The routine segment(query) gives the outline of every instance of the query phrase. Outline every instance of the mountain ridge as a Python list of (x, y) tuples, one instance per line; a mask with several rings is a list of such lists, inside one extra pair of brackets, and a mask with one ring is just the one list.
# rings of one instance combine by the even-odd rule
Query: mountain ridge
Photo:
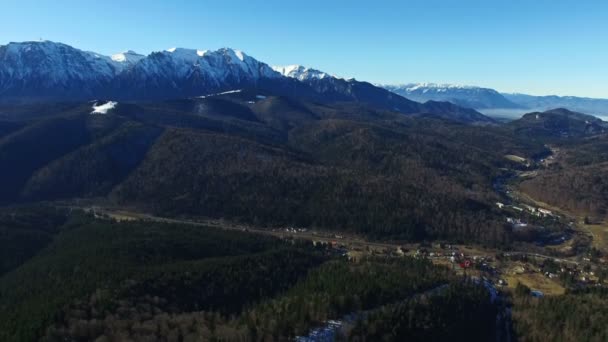
[[(417, 103), (366, 82), (340, 79), (314, 69), (294, 66), (277, 71), (270, 66), (238, 50), (227, 48), (208, 50), (176, 48), (155, 52), (145, 56), (129, 51), (109, 56), (81, 50), (62, 43), (44, 41), (34, 42), (11, 43), (0, 47), (0, 102), (60, 101), (76, 101), (104, 99), (118, 101), (152, 101), (185, 98), (214, 94), (237, 89), (257, 89), (261, 92), (327, 103), (338, 102), (359, 102), (378, 109), (395, 111), (405, 114), (433, 114), (459, 121), (489, 123), (493, 120), (473, 110), (455, 106)], [(306, 77), (296, 77), (305, 73)]]
[(411, 83), (399, 85), (380, 85), (384, 88), (398, 94), (416, 101), (447, 101), (462, 106), (476, 109), (499, 108), (522, 108), (521, 106), (507, 99), (494, 89), (471, 86), (448, 84), (424, 83)]
[[(415, 101), (422, 102), (430, 100), (447, 101), (465, 107), (476, 109), (489, 114), (493, 111), (500, 110), (513, 113), (518, 117), (528, 112), (537, 111), (542, 112), (562, 107), (572, 111), (602, 116), (608, 115), (608, 99), (571, 96), (546, 95), (540, 96), (518, 93), (499, 92), (495, 89), (470, 85), (427, 83), (404, 83), (402, 84), (377, 84), (380, 86), (395, 93)], [(501, 113), (496, 111), (495, 115)]]

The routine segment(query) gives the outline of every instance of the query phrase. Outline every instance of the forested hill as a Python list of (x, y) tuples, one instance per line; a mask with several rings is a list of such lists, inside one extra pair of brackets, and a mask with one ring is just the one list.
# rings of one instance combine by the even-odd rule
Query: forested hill
[[(444, 333), (458, 338), (494, 336), (496, 307), (485, 289), (454, 276), (447, 268), (435, 266), (429, 261), (410, 258), (370, 258), (354, 263), (348, 261), (329, 246), (295, 241), (284, 241), (259, 234), (223, 230), (199, 226), (142, 222), (117, 222), (94, 218), (83, 213), (41, 208), (13, 209), (0, 212), (0, 229), (6, 229), (20, 239), (9, 241), (0, 233), (0, 244), (24, 245), (36, 240), (37, 226), (44, 222), (44, 217), (55, 217), (59, 220), (46, 223), (38, 233), (48, 233), (51, 239), (35, 249), (36, 255), (26, 260), (15, 260), (13, 271), (0, 275), (0, 340), (5, 341), (184, 341), (286, 341), (306, 334), (326, 321), (365, 311), (374, 312), (400, 302), (422, 314), (408, 330), (400, 330), (394, 339), (399, 340), (416, 330), (419, 337), (436, 336), (437, 329), (447, 324)], [(429, 305), (414, 298), (434, 292), (436, 305)], [(0, 249), (5, 255), (17, 256), (20, 251)], [(466, 318), (458, 311), (467, 308)]]
[(608, 134), (600, 134), (569, 141), (555, 142), (554, 149), (558, 151), (555, 162), (536, 176), (521, 183), (521, 189), (535, 198), (550, 204), (567, 210), (582, 216), (588, 216), (593, 219), (602, 219), (608, 217)]
[(522, 118), (512, 121), (507, 125), (519, 134), (528, 138), (551, 142), (558, 139), (577, 138), (595, 135), (608, 132), (608, 123), (594, 116), (567, 110), (563, 108), (559, 108), (542, 112), (536, 112), (525, 114)]
[[(214, 96), (153, 103), (90, 103), (2, 107), (0, 120), (6, 120), (0, 142), (0, 184), (4, 190), (0, 195), (2, 203), (82, 198), (103, 199), (164, 215), (186, 215), (214, 217), (270, 226), (292, 225), (359, 232), (373, 237), (414, 239), (439, 238), (456, 238), (502, 243), (510, 239), (493, 207), (497, 197), (492, 188), (492, 179), (510, 165), (503, 155), (512, 154), (531, 157), (544, 152), (542, 144), (525, 140), (498, 126), (472, 126), (430, 115), (409, 116), (389, 111), (381, 111), (355, 103), (321, 104), (252, 91), (242, 91)], [(94, 108), (107, 108), (95, 113)]]

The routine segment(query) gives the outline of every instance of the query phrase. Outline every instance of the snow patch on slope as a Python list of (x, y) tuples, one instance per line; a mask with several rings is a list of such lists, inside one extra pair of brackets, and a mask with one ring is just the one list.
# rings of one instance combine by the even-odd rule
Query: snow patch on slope
[(114, 62), (120, 63), (133, 64), (146, 57), (146, 56), (138, 54), (131, 50), (127, 51), (112, 55), (111, 58)]
[(114, 101), (109, 101), (103, 104), (99, 105), (98, 105), (96, 101), (92, 107), (93, 111), (89, 114), (107, 114), (108, 111), (114, 108), (118, 103)]
[(210, 94), (202, 96), (198, 97), (202, 99), (203, 99), (216, 96), (225, 95), (229, 94), (238, 93), (242, 92), (242, 90), (233, 90), (229, 91), (223, 92), (220, 93)]

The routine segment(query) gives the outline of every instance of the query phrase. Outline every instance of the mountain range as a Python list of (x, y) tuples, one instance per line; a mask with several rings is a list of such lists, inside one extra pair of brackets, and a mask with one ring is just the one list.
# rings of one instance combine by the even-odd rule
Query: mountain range
[(447, 84), (425, 83), (411, 83), (400, 85), (380, 85), (386, 89), (412, 100), (421, 102), (428, 101), (447, 101), (468, 108), (473, 108), (489, 115), (519, 116), (532, 111), (544, 111), (559, 108), (566, 108), (572, 111), (602, 116), (608, 115), (608, 99), (598, 99), (569, 96), (539, 96), (520, 94), (501, 93), (493, 89), (474, 86)]
[(413, 83), (402, 85), (384, 85), (386, 89), (415, 101), (427, 101), (431, 100), (440, 101), (446, 101), (469, 108), (483, 109), (494, 108), (517, 109), (523, 108), (522, 106), (506, 98), (496, 90), (488, 88), (447, 84), (423, 83)]
[(47, 41), (12, 43), (0, 47), (0, 102), (9, 103), (33, 101), (71, 101), (105, 99), (121, 101), (151, 101), (201, 96), (235, 90), (252, 89), (278, 96), (285, 96), (325, 103), (346, 102), (363, 103), (376, 109), (396, 111), (406, 114), (418, 114), (435, 115), (467, 122), (491, 123), (493, 120), (471, 109), (448, 103), (433, 101), (418, 103), (366, 82), (341, 79), (319, 71), (298, 66), (275, 68), (253, 58), (238, 50), (223, 48), (215, 51), (179, 48), (173, 48), (144, 56), (132, 51), (106, 56), (93, 52), (83, 51), (65, 44)]
[(36, 101), (74, 101), (104, 99), (119, 101), (151, 101), (199, 96), (243, 89), (255, 89), (272, 95), (285, 96), (324, 103), (347, 102), (363, 103), (376, 109), (395, 111), (407, 114), (433, 115), (464, 122), (493, 123), (492, 119), (482, 115), (518, 117), (528, 112), (561, 108), (596, 115), (608, 115), (608, 100), (565, 96), (538, 96), (502, 93), (490, 88), (447, 84), (417, 83), (398, 85), (376, 85), (351, 79), (344, 79), (319, 70), (298, 65), (271, 66), (238, 50), (223, 48), (216, 51), (178, 48), (142, 55), (130, 50), (109, 56), (81, 50), (65, 44), (48, 41), (11, 43), (0, 47), (0, 103), (14, 103)]
[(608, 116), (608, 99), (603, 99), (569, 96), (557, 96), (553, 95), (545, 96), (537, 96), (514, 93), (516, 94), (503, 93), (502, 95), (509, 100), (528, 108), (539, 110), (547, 110), (553, 108), (567, 108), (574, 111), (601, 116)]

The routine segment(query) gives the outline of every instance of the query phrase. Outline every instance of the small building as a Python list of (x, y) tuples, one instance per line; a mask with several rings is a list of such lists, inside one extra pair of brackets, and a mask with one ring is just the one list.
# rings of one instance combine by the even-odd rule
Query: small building
[(551, 211), (543, 208), (539, 208), (538, 211), (543, 214), (547, 216), (551, 216), (554, 214)]
[(501, 209), (505, 206), (504, 204), (500, 202), (496, 202), (496, 206)]
[(512, 206), (512, 209), (522, 212), (523, 212), (524, 209), (520, 207), (514, 206)]

